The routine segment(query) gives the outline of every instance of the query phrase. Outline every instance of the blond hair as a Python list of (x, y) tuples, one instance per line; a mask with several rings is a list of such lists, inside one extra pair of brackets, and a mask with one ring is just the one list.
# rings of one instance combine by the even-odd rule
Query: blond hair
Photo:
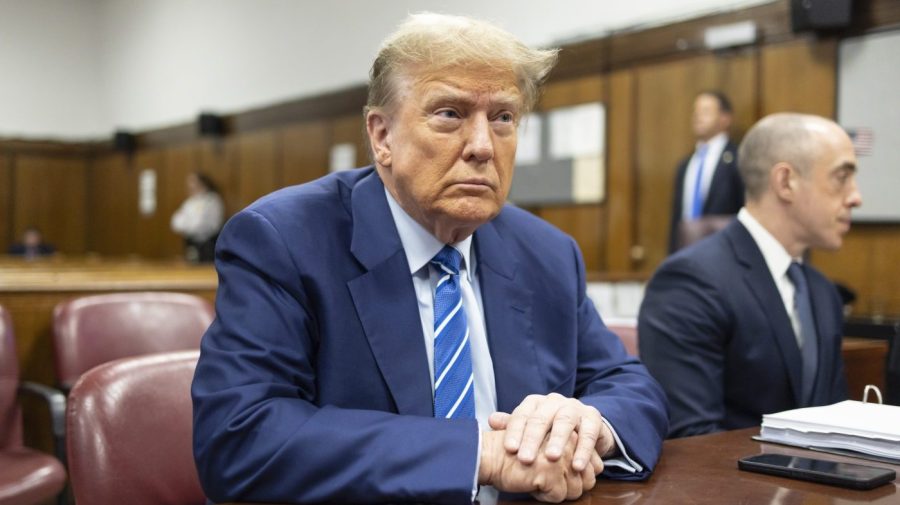
[(511, 72), (515, 77), (517, 86), (523, 97), (523, 104), (525, 111), (531, 110), (538, 98), (541, 85), (556, 62), (558, 49), (542, 50), (529, 48), (509, 33), (490, 23), (460, 16), (421, 13), (411, 15), (384, 41), (371, 69), (368, 99), (364, 112), (377, 107), (385, 108), (393, 105), (397, 97), (400, 77), (414, 72), (418, 75), (437, 72), (444, 69), (480, 65), (502, 72)]

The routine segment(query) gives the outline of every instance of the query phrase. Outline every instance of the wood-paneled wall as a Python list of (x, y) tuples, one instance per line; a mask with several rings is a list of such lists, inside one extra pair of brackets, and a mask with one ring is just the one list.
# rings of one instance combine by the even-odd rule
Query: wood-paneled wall
[[(736, 111), (731, 134), (737, 141), (757, 119), (771, 112), (790, 110), (834, 116), (837, 39), (791, 34), (787, 1), (566, 46), (538, 107), (544, 109), (601, 100), (606, 106), (606, 199), (601, 204), (544, 206), (530, 210), (576, 237), (589, 271), (648, 276), (665, 257), (676, 162), (693, 150), (689, 121), (692, 98), (703, 89), (718, 88), (730, 95)], [(181, 255), (181, 239), (169, 230), (170, 215), (186, 197), (185, 176), (194, 169), (208, 173), (221, 188), (229, 215), (279, 187), (308, 181), (326, 174), (331, 146), (348, 141), (357, 145), (357, 166), (369, 163), (360, 113), (366, 89), (356, 88), (225, 118), (228, 134), (221, 138), (199, 138), (191, 124), (139, 135), (139, 149), (131, 157), (99, 147), (81, 159), (15, 154), (0, 158), (0, 181), (9, 181), (9, 191), (0, 186), (0, 209), (10, 208), (13, 217), (0, 223), (0, 238), (10, 240), (26, 221), (36, 222), (63, 251), (164, 258)], [(860, 294), (859, 313), (900, 315), (900, 301), (883, 280), (900, 278), (900, 262), (893, 261), (900, 251), (900, 225), (865, 226), (854, 226), (843, 252), (813, 255), (813, 261), (829, 275), (848, 284)], [(710, 25), (746, 19), (756, 20), (761, 38), (758, 45), (713, 53), (702, 49), (702, 29)], [(900, 11), (885, 0), (862, 0), (853, 7), (859, 14), (852, 30), (859, 32), (868, 28), (900, 23)], [(137, 213), (137, 188), (139, 172), (147, 168), (157, 171), (157, 211), (148, 217)]]
[[(306, 182), (325, 175), (328, 171), (330, 146), (339, 143), (355, 143), (357, 164), (362, 165), (368, 163), (363, 133), (362, 115), (357, 115), (301, 122), (222, 138), (200, 138), (163, 146), (141, 149), (132, 156), (119, 153), (105, 153), (92, 160), (87, 176), (89, 191), (88, 213), (91, 225), (87, 231), (88, 252), (109, 256), (134, 255), (150, 258), (170, 258), (180, 256), (183, 242), (170, 228), (170, 217), (187, 196), (186, 179), (189, 173), (199, 170), (210, 176), (220, 189), (226, 205), (226, 214), (231, 215), (260, 197), (282, 187)], [(138, 181), (141, 170), (154, 169), (157, 178), (156, 211), (146, 217), (138, 212)]]
[(6, 217), (0, 230), (6, 237), (6, 246), (19, 240), (27, 227), (34, 226), (41, 230), (46, 242), (54, 245), (58, 250), (79, 254), (84, 252), (86, 247), (86, 197), (88, 160), (85, 154), (79, 151), (71, 154), (31, 152), (11, 154), (0, 159), (0, 179), (4, 188), (0, 189), (0, 208)]

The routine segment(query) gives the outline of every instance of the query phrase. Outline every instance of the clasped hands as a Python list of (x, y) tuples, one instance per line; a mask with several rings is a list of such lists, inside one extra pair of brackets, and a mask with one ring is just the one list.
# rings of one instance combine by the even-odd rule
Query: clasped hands
[(548, 395), (530, 395), (510, 414), (498, 412), (491, 415), (489, 423), (493, 431), (483, 432), (478, 481), (480, 485), (491, 485), (502, 491), (529, 493), (538, 500), (555, 503), (575, 499), (594, 486), (596, 477), (603, 469), (602, 457), (614, 451), (613, 436), (597, 409), (570, 398), (555, 393)]

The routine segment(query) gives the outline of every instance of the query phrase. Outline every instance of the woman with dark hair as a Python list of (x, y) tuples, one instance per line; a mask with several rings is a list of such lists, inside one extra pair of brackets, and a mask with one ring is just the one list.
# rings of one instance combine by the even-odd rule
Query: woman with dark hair
[(224, 222), (224, 203), (215, 185), (209, 177), (199, 172), (192, 172), (187, 179), (187, 185), (189, 196), (171, 218), (171, 229), (185, 238), (185, 256), (188, 261), (195, 262), (211, 262), (214, 258), (215, 241)]

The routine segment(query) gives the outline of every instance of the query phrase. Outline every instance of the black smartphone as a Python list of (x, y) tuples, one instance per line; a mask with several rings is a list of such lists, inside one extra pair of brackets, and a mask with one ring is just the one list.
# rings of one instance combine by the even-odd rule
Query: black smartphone
[(890, 482), (896, 478), (896, 473), (891, 469), (858, 464), (829, 461), (778, 454), (761, 454), (743, 458), (738, 461), (738, 469), (768, 474), (861, 490), (871, 489)]

